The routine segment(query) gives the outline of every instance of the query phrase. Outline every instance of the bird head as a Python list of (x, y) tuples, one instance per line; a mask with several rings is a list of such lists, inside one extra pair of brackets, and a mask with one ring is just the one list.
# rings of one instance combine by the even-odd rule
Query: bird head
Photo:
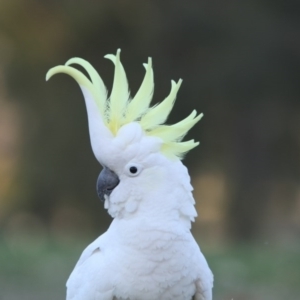
[[(100, 199), (105, 201), (105, 206), (113, 217), (126, 214), (132, 214), (138, 209), (149, 210), (151, 206), (155, 205), (153, 198), (157, 199), (161, 193), (171, 195), (178, 186), (184, 186), (189, 194), (192, 189), (189, 183), (189, 177), (186, 169), (181, 162), (184, 154), (199, 144), (193, 140), (182, 142), (183, 136), (202, 118), (203, 114), (198, 115), (195, 110), (183, 120), (173, 125), (164, 125), (172, 109), (182, 81), (171, 81), (171, 90), (168, 96), (157, 105), (150, 107), (153, 94), (154, 86), (152, 63), (151, 57), (145, 65), (146, 72), (140, 87), (135, 96), (131, 98), (129, 92), (126, 74), (120, 60), (120, 49), (115, 55), (105, 55), (114, 63), (115, 69), (112, 91), (108, 99), (107, 91), (101, 78), (94, 68), (86, 61), (80, 58), (73, 58), (67, 61), (65, 65), (57, 66), (49, 70), (46, 76), (46, 80), (50, 79), (56, 73), (66, 73), (75, 79), (79, 85), (84, 96), (88, 116), (89, 130), (92, 149), (96, 158), (103, 167), (97, 181), (97, 191)], [(86, 77), (83, 73), (70, 65), (78, 64), (85, 69), (90, 78)], [(169, 204), (165, 199), (164, 204), (158, 203), (161, 208), (165, 205), (167, 210)]]

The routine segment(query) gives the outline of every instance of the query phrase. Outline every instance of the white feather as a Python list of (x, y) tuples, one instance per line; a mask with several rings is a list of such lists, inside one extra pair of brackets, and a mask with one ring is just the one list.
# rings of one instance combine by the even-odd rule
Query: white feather
[[(196, 299), (205, 300), (212, 300), (211, 291), (213, 283), (213, 277), (208, 265), (190, 231), (191, 222), (196, 216), (191, 190), (190, 179), (186, 169), (180, 161), (171, 161), (159, 153), (148, 152), (149, 140), (154, 144), (160, 142), (147, 136), (139, 136), (132, 131), (139, 131), (138, 127), (130, 126), (125, 130), (121, 131), (116, 138), (121, 141), (114, 143), (116, 152), (110, 151), (115, 160), (106, 161), (106, 165), (117, 173), (121, 181), (107, 200), (108, 213), (115, 217), (107, 232), (90, 245), (83, 253), (67, 283), (67, 300), (113, 300), (117, 299), (144, 300), (191, 300), (194, 295)], [(135, 177), (127, 177), (125, 165), (130, 161), (143, 168), (139, 176)], [(118, 147), (122, 147), (122, 154), (117, 158)], [(132, 135), (128, 140), (123, 135)], [(140, 149), (136, 150), (138, 144)]]
[[(198, 144), (194, 141), (180, 142), (182, 138), (193, 125), (201, 119), (201, 114), (197, 116), (195, 111), (182, 121), (170, 126), (163, 125), (172, 109), (181, 83), (172, 81), (171, 91), (167, 98), (156, 106), (149, 108), (154, 85), (151, 60), (147, 61), (145, 78), (135, 97), (129, 102), (128, 84), (125, 72), (120, 60), (120, 49), (116, 56), (112, 55), (105, 56), (115, 63), (114, 82), (109, 104), (106, 100), (106, 91), (102, 80), (89, 63), (77, 58), (69, 60), (66, 65), (53, 68), (47, 73), (47, 79), (59, 72), (67, 73), (78, 82), (83, 93), (87, 110), (92, 149), (99, 162), (116, 174), (120, 182), (113, 190), (110, 196), (106, 196), (104, 205), (108, 212), (114, 219), (107, 231), (86, 248), (75, 267), (67, 283), (67, 300), (192, 300), (212, 300), (213, 276), (201, 251), (190, 231), (191, 223), (197, 215), (192, 194), (192, 188), (187, 170), (179, 159), (186, 152)], [(91, 80), (77, 70), (68, 65), (74, 63), (83, 66), (89, 74)], [(131, 166), (136, 166), (137, 172), (133, 174), (129, 171)]]

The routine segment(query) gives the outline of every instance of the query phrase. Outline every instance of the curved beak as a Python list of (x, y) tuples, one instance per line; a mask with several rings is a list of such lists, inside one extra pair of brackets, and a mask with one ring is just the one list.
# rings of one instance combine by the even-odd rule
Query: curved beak
[(97, 191), (98, 195), (101, 200), (101, 201), (105, 201), (105, 195), (109, 196), (112, 192), (114, 188), (118, 185), (120, 181), (117, 175), (107, 167), (104, 167), (99, 176), (97, 180)]

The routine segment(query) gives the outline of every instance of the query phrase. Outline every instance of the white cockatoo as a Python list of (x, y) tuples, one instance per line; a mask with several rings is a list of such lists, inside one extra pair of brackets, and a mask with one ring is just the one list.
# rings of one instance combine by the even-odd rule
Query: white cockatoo
[[(130, 99), (126, 75), (120, 60), (120, 49), (116, 54), (104, 56), (113, 62), (115, 67), (113, 86), (109, 99), (107, 99), (107, 91), (100, 76), (88, 62), (79, 58), (72, 58), (64, 66), (57, 66), (49, 70), (46, 79), (58, 73), (66, 73), (76, 80), (83, 93), (87, 110), (91, 145), (95, 156), (103, 167), (97, 182), (97, 192), (113, 220), (108, 230), (88, 246), (82, 254), (67, 282), (67, 300), (212, 300), (213, 274), (190, 231), (192, 222), (197, 215), (188, 172), (180, 160), (186, 152), (199, 144), (193, 140), (181, 142), (184, 135), (203, 117), (194, 111), (187, 117), (174, 125), (164, 125), (173, 105), (182, 80), (177, 82), (172, 81), (170, 94), (158, 105), (150, 107), (154, 86), (151, 57), (145, 65), (146, 72), (142, 84), (134, 97)], [(90, 79), (71, 65), (78, 64), (86, 70)]]

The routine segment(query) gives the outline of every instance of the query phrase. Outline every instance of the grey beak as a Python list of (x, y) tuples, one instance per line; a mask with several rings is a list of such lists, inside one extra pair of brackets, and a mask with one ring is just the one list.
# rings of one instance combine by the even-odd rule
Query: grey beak
[(114, 188), (118, 185), (120, 181), (117, 175), (107, 167), (104, 167), (99, 176), (97, 180), (97, 191), (98, 195), (101, 200), (101, 201), (105, 201), (105, 199), (104, 195), (105, 195), (109, 196), (112, 192)]

